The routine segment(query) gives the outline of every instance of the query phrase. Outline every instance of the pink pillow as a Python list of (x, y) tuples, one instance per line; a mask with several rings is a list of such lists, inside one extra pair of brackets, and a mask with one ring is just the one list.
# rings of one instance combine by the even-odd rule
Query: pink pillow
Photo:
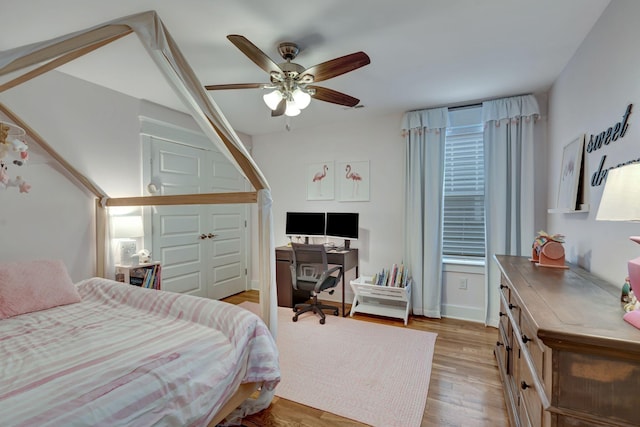
[(59, 260), (35, 260), (31, 261), (17, 261), (0, 263), (0, 320), (10, 317), (63, 305), (80, 302), (81, 298), (68, 274), (64, 263)]

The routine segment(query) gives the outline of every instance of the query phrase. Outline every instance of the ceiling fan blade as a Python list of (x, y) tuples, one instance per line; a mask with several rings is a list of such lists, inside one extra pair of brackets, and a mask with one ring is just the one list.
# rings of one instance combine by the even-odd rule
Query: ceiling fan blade
[(239, 35), (228, 35), (227, 38), (250, 59), (263, 70), (270, 74), (274, 72), (277, 73), (282, 73), (282, 71), (278, 65), (274, 62), (263, 52), (251, 42), (243, 36)]
[(281, 116), (285, 113), (286, 109), (286, 100), (282, 99), (279, 103), (276, 109), (277, 110), (272, 110), (271, 115), (273, 117)]
[(239, 89), (245, 89), (264, 88), (265, 84), (261, 83), (245, 83), (241, 84), (233, 84), (211, 85), (206, 85), (205, 88), (207, 90), (216, 90)]
[(354, 70), (369, 64), (370, 62), (368, 55), (363, 52), (359, 52), (330, 60), (311, 67), (305, 70), (300, 76), (300, 80), (304, 80), (305, 76), (309, 75), (313, 77), (313, 82), (317, 82), (329, 79)]
[(306, 86), (310, 89), (314, 89), (315, 93), (312, 98), (323, 101), (346, 106), (353, 107), (359, 104), (360, 100), (340, 92), (330, 89), (322, 87), (316, 86)]

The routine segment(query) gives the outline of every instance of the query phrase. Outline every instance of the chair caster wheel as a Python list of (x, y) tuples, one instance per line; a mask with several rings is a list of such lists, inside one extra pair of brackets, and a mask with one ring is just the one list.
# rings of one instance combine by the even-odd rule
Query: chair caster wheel
[(325, 324), (325, 320), (326, 319), (322, 318), (319, 320), (320, 324)]
[(295, 314), (298, 310), (296, 307), (293, 307), (293, 311)]
[(298, 320), (298, 316), (296, 315), (297, 316), (293, 316), (292, 320), (294, 321), (292, 322), (297, 322)]

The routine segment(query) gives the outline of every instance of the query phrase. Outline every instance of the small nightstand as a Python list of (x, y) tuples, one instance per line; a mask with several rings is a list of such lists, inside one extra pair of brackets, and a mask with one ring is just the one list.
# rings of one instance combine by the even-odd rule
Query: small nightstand
[(161, 288), (161, 264), (158, 262), (150, 262), (152, 263), (147, 263), (129, 266), (117, 265), (115, 267), (115, 280), (121, 282), (145, 288), (160, 290)]

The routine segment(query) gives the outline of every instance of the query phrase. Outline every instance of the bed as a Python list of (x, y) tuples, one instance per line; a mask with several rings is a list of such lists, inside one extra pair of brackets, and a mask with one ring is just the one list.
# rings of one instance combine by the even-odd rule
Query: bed
[[(48, 283), (17, 303), (45, 300), (51, 304), (3, 316), (3, 302), (0, 294), (0, 417), (3, 425), (63, 425), (80, 406), (85, 408), (82, 416), (95, 417), (92, 425), (149, 425), (155, 418), (162, 425), (214, 425), (242, 401), (242, 408), (227, 419), (230, 423), (243, 414), (267, 406), (279, 379), (275, 346), (267, 331), (276, 337), (277, 325), (274, 246), (272, 228), (271, 195), (268, 183), (237, 135), (201, 84), (160, 18), (153, 10), (120, 18), (69, 34), (0, 52), (0, 76), (9, 76), (10, 80), (0, 84), (0, 94), (130, 34), (136, 34), (149, 57), (153, 60), (206, 136), (248, 180), (253, 190), (237, 193), (209, 193), (185, 195), (152, 195), (112, 198), (59, 154), (36, 130), (0, 102), (0, 112), (26, 131), (29, 143), (36, 143), (69, 174), (73, 181), (80, 184), (95, 196), (95, 275), (105, 277), (113, 270), (108, 254), (109, 243), (109, 208), (170, 205), (246, 203), (257, 204), (258, 275), (262, 323), (235, 308), (206, 303), (201, 312), (191, 311), (202, 302), (191, 297), (132, 289), (126, 285), (95, 279), (72, 286), (75, 293), (53, 291), (52, 276), (32, 282), (18, 276), (16, 292), (23, 293), (20, 284)], [(232, 357), (226, 363), (231, 370), (226, 376), (215, 370), (209, 383), (196, 383), (196, 391), (184, 383), (181, 388), (167, 382), (170, 374), (185, 358), (187, 349), (194, 352), (190, 364), (197, 372), (181, 371), (188, 377), (213, 369), (209, 362), (223, 355)], [(130, 349), (130, 357), (109, 351), (124, 345), (119, 334), (133, 334), (126, 341), (140, 340), (142, 344)], [(216, 327), (226, 328), (231, 314), (239, 321), (226, 340), (219, 337)], [(169, 354), (146, 340), (154, 336), (155, 342), (173, 346), (174, 352)], [(194, 339), (177, 327), (189, 323), (197, 332)], [(145, 363), (126, 368), (114, 361), (124, 362), (129, 357)], [(209, 347), (208, 338), (225, 343), (226, 351)], [(149, 304), (150, 312), (137, 312), (134, 302)], [(136, 422), (129, 423), (120, 417), (128, 411), (136, 411), (138, 415), (127, 414)], [(157, 335), (166, 327), (178, 328), (175, 334)], [(243, 400), (258, 387), (261, 393), (257, 399)], [(91, 299), (102, 292), (110, 297), (99, 303)], [(115, 344), (100, 337), (104, 331), (110, 332)], [(84, 381), (79, 388), (64, 388), (80, 379)], [(129, 326), (114, 330), (123, 318)], [(71, 328), (66, 332), (55, 332), (57, 326)], [(113, 409), (110, 405), (117, 400), (121, 409)], [(91, 291), (98, 281), (102, 291)], [(148, 381), (146, 390), (136, 381)], [(119, 310), (125, 310), (121, 317), (112, 318)], [(217, 375), (224, 382), (216, 383), (212, 378)], [(192, 349), (186, 345), (196, 344), (203, 347)], [(122, 369), (129, 369), (130, 375), (122, 375)], [(93, 359), (101, 354), (100, 363)], [(113, 371), (103, 372), (109, 365)], [(169, 407), (176, 410), (169, 415)], [(184, 344), (178, 338), (188, 339)]]
[(3, 425), (20, 426), (152, 426), (214, 426), (250, 394), (257, 390), (227, 421), (232, 424), (242, 416), (264, 408), (269, 404), (280, 378), (276, 345), (268, 329), (260, 318), (244, 309), (228, 303), (180, 294), (141, 288), (98, 277), (87, 279), (75, 284), (71, 282), (61, 261), (44, 261), (0, 263), (0, 415)]

